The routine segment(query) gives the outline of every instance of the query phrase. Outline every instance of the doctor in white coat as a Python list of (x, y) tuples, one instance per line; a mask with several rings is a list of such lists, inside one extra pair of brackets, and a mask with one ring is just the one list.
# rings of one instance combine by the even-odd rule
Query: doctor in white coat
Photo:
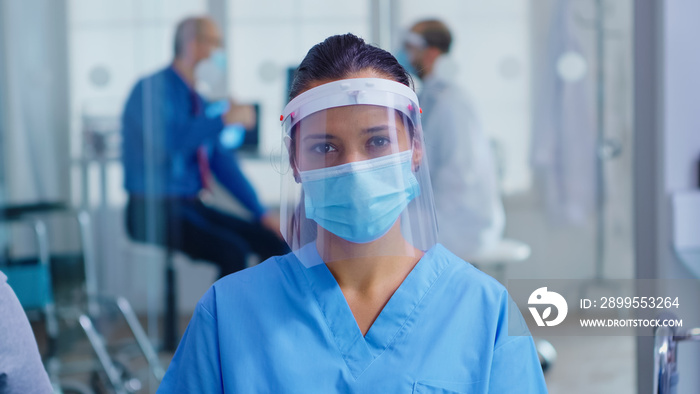
[(397, 56), (412, 73), (420, 78), (423, 86), (418, 98), (422, 106), (422, 120), (424, 128), (426, 149), (429, 153), (431, 182), (433, 186), (440, 242), (459, 256), (473, 256), (496, 245), (502, 237), (505, 219), (491, 147), (488, 139), (479, 122), (472, 106), (465, 93), (454, 82), (455, 68), (448, 55), (452, 39), (450, 31), (443, 22), (436, 20), (425, 20), (415, 24), (406, 35), (403, 52)]

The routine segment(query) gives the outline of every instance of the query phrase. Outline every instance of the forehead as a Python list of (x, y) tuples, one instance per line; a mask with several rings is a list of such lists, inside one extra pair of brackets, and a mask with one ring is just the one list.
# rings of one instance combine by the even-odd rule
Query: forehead
[(302, 130), (313, 126), (324, 127), (327, 125), (332, 124), (334, 128), (340, 128), (344, 129), (376, 125), (397, 124), (398, 127), (402, 127), (398, 111), (391, 108), (373, 105), (352, 105), (350, 106), (336, 107), (317, 112), (306, 117), (299, 122)]

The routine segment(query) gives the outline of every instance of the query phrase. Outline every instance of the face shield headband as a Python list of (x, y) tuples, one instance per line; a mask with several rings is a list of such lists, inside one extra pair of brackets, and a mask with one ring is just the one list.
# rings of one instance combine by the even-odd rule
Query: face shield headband
[(327, 83), (306, 91), (290, 101), (284, 109), (281, 119), (285, 135), (290, 136), (293, 127), (302, 119), (314, 113), (331, 108), (354, 105), (372, 105), (392, 108), (404, 114), (415, 126), (420, 124), (420, 110), (415, 92), (407, 86), (394, 81), (378, 78), (353, 78)]

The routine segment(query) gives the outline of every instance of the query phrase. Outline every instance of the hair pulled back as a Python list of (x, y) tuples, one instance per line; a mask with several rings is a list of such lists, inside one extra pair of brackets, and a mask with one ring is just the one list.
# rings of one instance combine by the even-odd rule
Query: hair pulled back
[(385, 76), (390, 79), (412, 88), (412, 79), (408, 73), (389, 52), (375, 46), (368, 44), (362, 39), (348, 32), (348, 34), (331, 36), (310, 49), (295, 73), (288, 100), (290, 101), (303, 92), (309, 89), (312, 83), (320, 81), (331, 81), (345, 79), (364, 70), (372, 70)]

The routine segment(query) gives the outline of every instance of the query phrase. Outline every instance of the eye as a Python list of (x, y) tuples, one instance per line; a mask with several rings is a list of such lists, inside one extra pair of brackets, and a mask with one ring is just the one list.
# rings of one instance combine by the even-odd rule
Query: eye
[(337, 150), (332, 144), (325, 142), (323, 143), (319, 143), (311, 146), (310, 149), (311, 152), (321, 154), (325, 154), (337, 151)]
[(371, 138), (370, 138), (367, 143), (369, 149), (373, 149), (376, 150), (380, 149), (384, 149), (390, 146), (391, 144), (391, 139), (387, 137), (383, 136), (375, 136)]

